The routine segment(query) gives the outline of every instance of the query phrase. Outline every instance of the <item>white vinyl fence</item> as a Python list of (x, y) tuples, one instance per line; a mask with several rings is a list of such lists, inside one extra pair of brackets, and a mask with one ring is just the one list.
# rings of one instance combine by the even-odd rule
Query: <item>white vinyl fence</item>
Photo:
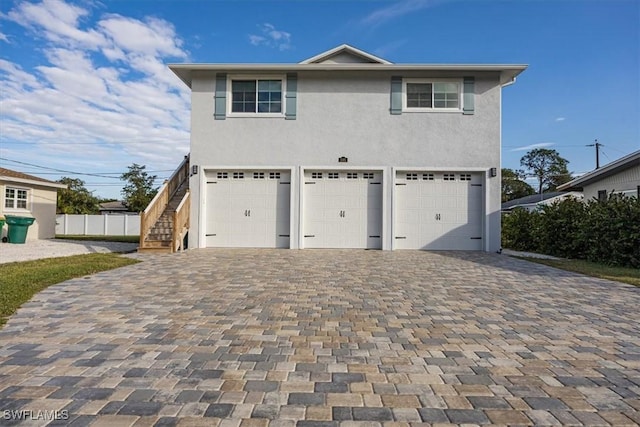
[(56, 234), (63, 235), (101, 235), (110, 236), (139, 235), (140, 231), (140, 215), (74, 215), (64, 214), (56, 216)]

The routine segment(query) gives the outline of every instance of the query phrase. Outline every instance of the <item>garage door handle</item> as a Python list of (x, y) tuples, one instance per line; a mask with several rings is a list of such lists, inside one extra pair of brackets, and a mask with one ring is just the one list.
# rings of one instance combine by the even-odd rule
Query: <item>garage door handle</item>
[(246, 217), (250, 217), (251, 212), (249, 211), (251, 210), (245, 210), (244, 215)]
[(436, 214), (435, 217), (436, 220), (441, 220), (441, 214)]

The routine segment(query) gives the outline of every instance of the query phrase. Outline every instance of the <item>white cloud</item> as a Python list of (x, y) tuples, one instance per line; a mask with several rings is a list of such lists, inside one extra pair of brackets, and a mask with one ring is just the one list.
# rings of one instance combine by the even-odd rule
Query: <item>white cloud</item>
[(154, 56), (165, 55), (178, 58), (185, 58), (186, 54), (181, 48), (182, 42), (176, 35), (174, 27), (166, 21), (155, 18), (146, 18), (144, 22), (138, 20), (117, 15), (109, 15), (98, 22), (98, 26), (104, 34), (114, 42), (113, 44), (125, 52), (132, 52)]
[(557, 117), (555, 120), (555, 122), (561, 122), (566, 120), (566, 118), (564, 117)]
[(0, 41), (3, 41), (9, 43), (9, 39), (8, 38), (4, 33), (0, 32)]
[(40, 3), (31, 3), (24, 1), (7, 14), (8, 18), (25, 27), (33, 30), (38, 34), (43, 34), (46, 39), (57, 43), (90, 47), (100, 46), (105, 43), (104, 37), (94, 29), (82, 30), (78, 28), (80, 18), (89, 15), (89, 11), (80, 7), (68, 4), (60, 0), (44, 0)]
[(367, 27), (380, 25), (392, 20), (416, 11), (435, 6), (443, 2), (445, 0), (403, 0), (394, 2), (390, 5), (376, 10), (372, 12), (360, 20), (360, 24)]
[(17, 152), (31, 162), (72, 170), (75, 165), (92, 165), (94, 172), (99, 166), (122, 171), (133, 162), (149, 165), (148, 169), (167, 169), (176, 167), (188, 151), (190, 98), (188, 89), (166, 66), (167, 61), (188, 59), (189, 55), (171, 23), (155, 18), (135, 19), (118, 15), (102, 16), (92, 25), (90, 11), (58, 0), (44, 0), (40, 3), (19, 3), (5, 17), (28, 29), (34, 37), (45, 37), (39, 66), (27, 69), (11, 58), (0, 59), (0, 100), (2, 107), (0, 118), (2, 155), (9, 158)]
[(282, 51), (287, 50), (291, 48), (291, 34), (287, 32), (278, 30), (271, 24), (265, 23), (258, 26), (262, 35), (251, 34), (248, 36), (250, 44), (257, 46), (261, 45), (276, 48)]
[(542, 143), (538, 143), (520, 147), (515, 148), (509, 151), (526, 151), (535, 149), (540, 148), (544, 148), (549, 147), (555, 145), (555, 143), (551, 142), (546, 142)]

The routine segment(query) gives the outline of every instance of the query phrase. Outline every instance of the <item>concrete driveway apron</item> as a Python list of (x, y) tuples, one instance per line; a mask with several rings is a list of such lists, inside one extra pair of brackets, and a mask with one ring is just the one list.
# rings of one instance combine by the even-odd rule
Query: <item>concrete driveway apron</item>
[(195, 250), (180, 254), (142, 257), (143, 263), (51, 286), (21, 308), (0, 333), (0, 425), (150, 425), (295, 426), (459, 424), (629, 425), (640, 424), (640, 288), (574, 274), (494, 254), (452, 252), (316, 250)]

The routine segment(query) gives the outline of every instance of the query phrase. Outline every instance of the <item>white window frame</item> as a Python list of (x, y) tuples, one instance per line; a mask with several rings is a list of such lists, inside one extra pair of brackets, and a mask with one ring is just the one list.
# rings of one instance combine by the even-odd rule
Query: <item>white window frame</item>
[[(285, 74), (269, 74), (263, 75), (249, 74), (245, 75), (241, 74), (227, 76), (227, 117), (242, 117), (265, 118), (284, 118), (286, 111), (286, 86), (287, 80)], [(280, 80), (282, 85), (281, 98), (282, 107), (280, 113), (242, 112), (232, 112), (233, 98), (233, 90), (232, 86), (234, 80)], [(258, 102), (256, 98), (256, 103)]]
[[(22, 187), (9, 186), (5, 186), (2, 194), (3, 198), (2, 202), (2, 206), (5, 211), (20, 212), (29, 212), (31, 204), (31, 189)], [(18, 199), (17, 195), (18, 191), (22, 191), (26, 192), (26, 208), (17, 207), (17, 201), (23, 199)], [(14, 198), (7, 198), (7, 190), (14, 190)], [(8, 200), (13, 200), (13, 207), (7, 207), (6, 204)]]
[[(402, 80), (402, 111), (407, 113), (416, 112), (453, 112), (455, 113), (463, 111), (463, 79), (438, 79), (416, 78), (408, 78)], [(432, 107), (428, 108), (408, 107), (407, 104), (407, 83), (432, 84), (432, 95), (433, 93), (433, 86), (437, 83), (456, 83), (458, 90), (458, 108), (440, 108)], [(432, 101), (432, 106), (436, 103)]]

